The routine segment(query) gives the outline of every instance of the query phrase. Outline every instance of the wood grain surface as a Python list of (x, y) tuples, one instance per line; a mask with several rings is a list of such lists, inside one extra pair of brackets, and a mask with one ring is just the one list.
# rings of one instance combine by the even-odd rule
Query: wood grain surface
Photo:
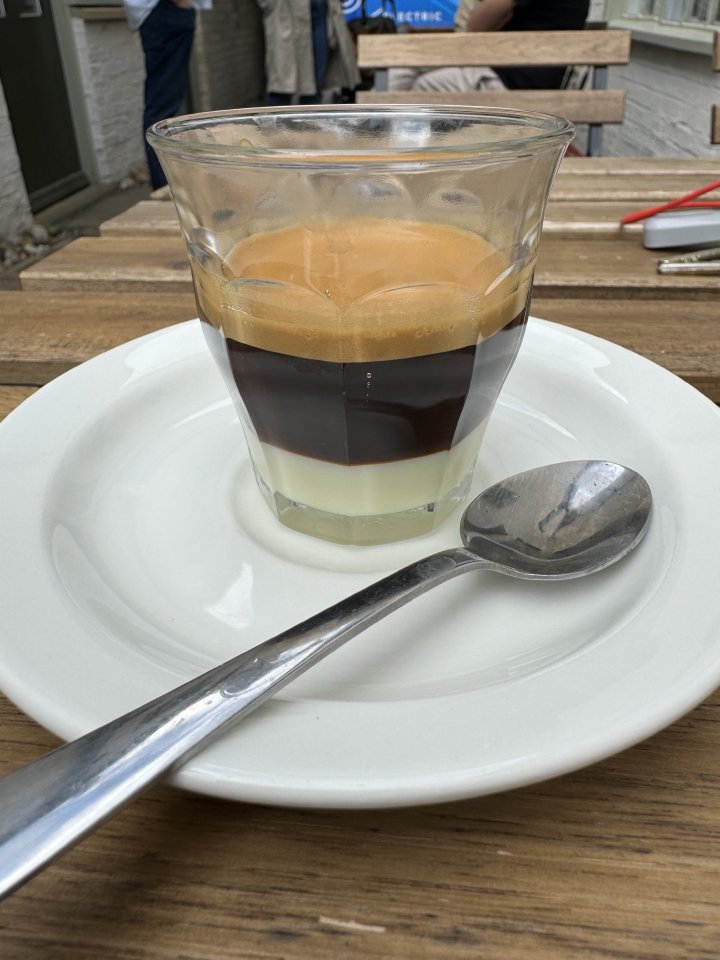
[(671, 255), (672, 251), (649, 251), (640, 246), (637, 235), (616, 239), (574, 239), (551, 234), (542, 237), (534, 281), (534, 293), (536, 298), (548, 296), (579, 298), (623, 297), (637, 299), (705, 299), (720, 292), (720, 276), (716, 276), (658, 275), (657, 270), (658, 257)]
[[(0, 955), (6, 960), (329, 960), (356, 958), (384, 960), (579, 960), (716, 960), (720, 925), (720, 835), (718, 814), (720, 730), (720, 696), (716, 694), (673, 726), (640, 745), (583, 771), (511, 793), (469, 801), (400, 811), (345, 812), (285, 810), (216, 801), (160, 787), (153, 789), (4, 903), (0, 909)], [(57, 741), (0, 698), (0, 729), (3, 735), (1, 775), (53, 748)]]
[(79, 299), (75, 293), (65, 292), (44, 294), (18, 291), (0, 292), (0, 309), (2, 313), (2, 333), (0, 337), (0, 383), (41, 385), (76, 365), (118, 345), (166, 326), (196, 317), (197, 313), (193, 294), (144, 294), (122, 293), (109, 297), (105, 294), (90, 293)]
[(398, 67), (485, 66), (540, 65), (545, 66), (574, 64), (583, 65), (623, 64), (628, 62), (630, 49), (630, 35), (628, 31), (539, 31), (487, 33), (457, 33), (362, 35), (358, 38), (358, 65), (363, 69)]
[[(91, 294), (83, 299), (83, 309), (78, 311), (77, 296), (72, 293), (50, 294), (7, 292), (0, 294), (0, 307), (4, 318), (0, 349), (0, 383), (40, 386), (69, 369), (120, 344), (195, 316), (195, 304), (192, 295), (157, 294), (150, 297), (124, 293), (110, 298), (102, 294)], [(536, 296), (532, 305), (532, 314), (580, 329), (637, 352), (681, 377), (716, 402), (720, 402), (720, 327), (715, 300), (697, 300), (690, 304), (675, 300), (579, 299), (555, 299)]]
[(620, 225), (620, 219), (628, 210), (627, 203), (619, 202), (556, 200), (551, 198), (546, 208), (543, 226), (543, 235), (562, 235), (572, 239), (583, 239), (620, 238), (634, 235), (641, 236), (643, 232), (643, 222), (624, 225)]
[(174, 204), (157, 200), (147, 200), (139, 202), (125, 211), (100, 225), (100, 232), (101, 236), (146, 234), (180, 236), (180, 228)]
[[(717, 960), (720, 949), (720, 690), (664, 731), (627, 751), (570, 775), (494, 797), (395, 811), (302, 811), (223, 802), (157, 785), (0, 906), (0, 960), (543, 960)], [(25, 291), (0, 293), (0, 419), (50, 378), (114, 344), (195, 314), (182, 242), (163, 227), (76, 241), (24, 272)], [(659, 290), (653, 255), (641, 248), (638, 231), (613, 239), (579, 240), (564, 228), (544, 236), (532, 313), (621, 343), (680, 375), (715, 401), (720, 400), (720, 327), (717, 321), (717, 281)], [(58, 741), (0, 694), (0, 776), (56, 747)], [(589, 190), (617, 177), (644, 177), (639, 162), (592, 160), (595, 176), (570, 161), (559, 178), (587, 178)], [(575, 205), (552, 199), (550, 223), (586, 223), (592, 209), (605, 226), (618, 211), (585, 195)], [(680, 165), (660, 160), (648, 169), (678, 181)], [(710, 174), (699, 160), (690, 175)]]
[(644, 157), (640, 156), (618, 157), (591, 157), (566, 156), (561, 164), (558, 176), (571, 175), (580, 175), (592, 178), (595, 182), (599, 178), (641, 174), (645, 176), (648, 190), (652, 192), (653, 184), (647, 177), (667, 176), (680, 177), (691, 176), (705, 179), (700, 183), (717, 179), (718, 163), (717, 159), (711, 156), (703, 157)]
[[(586, 175), (568, 172), (556, 179), (551, 192), (552, 200), (611, 202), (623, 202), (629, 204), (626, 212), (675, 199), (718, 179), (716, 168), (715, 175), (697, 171), (679, 174), (655, 174), (651, 177), (642, 172), (622, 174), (618, 173), (612, 176), (593, 178)], [(706, 199), (720, 199), (720, 191), (716, 190), (706, 194)]]
[[(591, 238), (600, 234), (608, 236), (619, 236), (623, 233), (642, 233), (643, 223), (637, 223), (621, 228), (619, 220), (629, 210), (626, 202), (606, 202), (594, 200), (556, 200), (552, 198), (547, 208), (543, 228), (544, 232), (567, 232)], [(150, 200), (138, 202), (135, 206), (100, 225), (101, 236), (128, 236), (145, 235), (178, 237), (180, 230), (174, 204)]]
[(717, 301), (713, 299), (703, 301), (661, 300), (593, 299), (556, 299), (540, 297), (533, 300), (531, 311), (534, 316), (563, 324), (615, 343), (643, 356), (680, 377), (716, 403), (720, 403), (720, 327)]
[(11, 412), (24, 400), (31, 395), (36, 392), (36, 388), (29, 386), (10, 386), (0, 385), (0, 420), (4, 419)]
[[(617, 157), (590, 157), (567, 155), (561, 162), (558, 176), (571, 175), (581, 175), (595, 180), (599, 177), (611, 177), (632, 175), (653, 176), (667, 176), (680, 178), (689, 177), (704, 178), (701, 182), (717, 179), (718, 161), (712, 157), (647, 157), (639, 156)], [(151, 200), (166, 202), (172, 200), (169, 188), (165, 186), (151, 193)], [(647, 189), (652, 190), (653, 184), (646, 179)]]
[[(191, 293), (192, 285), (189, 264), (181, 237), (147, 235), (133, 236), (108, 236), (81, 238), (68, 244), (21, 273), (22, 287), (28, 291), (140, 292)], [(582, 297), (620, 295), (657, 298), (663, 297), (704, 298), (720, 291), (720, 276), (658, 275), (656, 268), (659, 253), (642, 249), (634, 233), (627, 239), (601, 236), (597, 239), (578, 239), (566, 244), (564, 237), (550, 234), (542, 240), (535, 278), (535, 295)]]
[[(617, 165), (609, 166), (606, 158), (566, 158), (562, 163), (551, 192), (545, 227), (563, 218), (556, 216), (564, 210), (568, 213), (567, 221), (583, 220), (588, 226), (586, 233), (588, 237), (607, 232), (606, 225), (635, 209), (674, 199), (717, 178), (717, 167), (706, 161), (681, 161), (687, 171), (680, 174), (665, 161), (653, 164), (648, 160), (643, 161), (643, 166), (632, 161), (639, 158), (619, 158)], [(176, 238), (180, 235), (174, 204), (160, 201), (149, 200), (141, 202), (101, 225), (101, 235), (110, 237), (149, 235)], [(590, 176), (577, 161), (593, 165), (596, 175)], [(643, 229), (639, 223), (625, 229), (636, 233)], [(707, 197), (720, 199), (720, 191), (713, 191)], [(564, 208), (560, 204), (574, 204)], [(594, 231), (591, 224), (598, 225)]]
[(625, 103), (625, 92), (621, 90), (589, 90), (509, 90), (493, 91), (481, 90), (457, 92), (415, 91), (359, 91), (356, 98), (358, 103), (369, 104), (393, 103), (398, 104), (428, 103), (454, 105), (484, 106), (556, 114), (577, 123), (621, 123), (624, 117)]
[(178, 236), (148, 236), (144, 242), (134, 237), (82, 237), (71, 242), (23, 271), (20, 278), (23, 289), (55, 291), (108, 291), (123, 292), (160, 291), (176, 293), (190, 292), (192, 288), (189, 263), (182, 238)]
[[(571, 191), (576, 194), (582, 191), (588, 198), (593, 190), (578, 191), (577, 183), (571, 184), (567, 192), (557, 180), (547, 207), (543, 227), (543, 233), (566, 233), (591, 239), (599, 236), (614, 237), (636, 233), (641, 234), (643, 230), (643, 222), (621, 226), (619, 221), (629, 210), (629, 201), (606, 201), (595, 199), (562, 199), (564, 193)], [(101, 225), (101, 236), (111, 236), (160, 235), (177, 237), (180, 230), (174, 205), (158, 201), (140, 201), (128, 210)]]

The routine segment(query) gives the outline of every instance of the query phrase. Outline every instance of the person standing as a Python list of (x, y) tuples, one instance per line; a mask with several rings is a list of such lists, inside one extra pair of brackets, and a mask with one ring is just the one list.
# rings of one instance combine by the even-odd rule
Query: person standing
[(321, 103), (323, 90), (338, 88), (354, 88), (361, 82), (356, 60), (355, 47), (342, 10), (341, 0), (257, 0), (263, 19), (265, 42), (266, 88), (266, 105), (273, 106), (290, 104), (296, 94), (301, 104)]
[[(180, 111), (187, 95), (190, 57), (195, 29), (196, 9), (211, 9), (212, 0), (123, 0), (129, 27), (139, 32), (145, 63), (143, 126), (143, 140), (145, 130), (154, 123), (175, 115)], [(154, 151), (145, 140), (145, 147), (152, 187), (157, 190), (168, 182)]]

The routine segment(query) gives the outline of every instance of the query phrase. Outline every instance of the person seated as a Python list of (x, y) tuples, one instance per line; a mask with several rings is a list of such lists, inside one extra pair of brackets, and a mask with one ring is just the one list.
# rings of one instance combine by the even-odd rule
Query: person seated
[[(589, 0), (460, 0), (455, 19), (455, 29), (459, 31), (476, 32), (555, 30), (576, 30), (583, 29), (589, 10)], [(532, 89), (557, 89), (562, 86), (566, 70), (564, 66), (554, 67), (481, 67), (466, 66), (429, 69), (395, 68), (388, 71), (388, 89), (436, 92), (452, 92), (476, 90)]]

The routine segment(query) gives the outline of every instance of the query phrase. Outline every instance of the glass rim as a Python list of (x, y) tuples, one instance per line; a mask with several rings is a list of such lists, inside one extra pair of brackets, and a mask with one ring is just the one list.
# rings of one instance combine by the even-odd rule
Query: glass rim
[[(545, 149), (571, 141), (576, 127), (571, 121), (555, 115), (509, 109), (476, 106), (421, 104), (328, 104), (273, 107), (253, 107), (194, 113), (166, 119), (153, 124), (146, 132), (148, 142), (157, 152), (182, 159), (246, 165), (271, 164), (275, 163), (313, 166), (325, 164), (355, 165), (432, 163), (445, 164), (491, 156), (496, 159)], [(370, 149), (356, 146), (352, 148), (314, 147), (301, 148), (269, 147), (215, 142), (210, 139), (187, 140), (182, 134), (189, 130), (209, 130), (236, 118), (240, 120), (255, 117), (290, 117), (321, 120), (331, 115), (360, 118), (397, 117), (418, 118), (437, 117), (499, 124), (504, 120), (517, 126), (518, 135), (489, 142), (480, 141), (455, 144), (387, 146)], [(537, 130), (523, 135), (522, 130), (532, 126)]]

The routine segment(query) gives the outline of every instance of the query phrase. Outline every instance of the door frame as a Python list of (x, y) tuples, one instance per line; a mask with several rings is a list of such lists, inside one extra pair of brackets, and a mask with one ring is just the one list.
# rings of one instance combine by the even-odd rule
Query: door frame
[(77, 144), (81, 167), (90, 183), (98, 183), (98, 169), (95, 151), (91, 135), (90, 122), (87, 111), (84, 88), (76, 49), (71, 12), (68, 0), (48, 0), (53, 14), (59, 51), (66, 83), (71, 116)]

